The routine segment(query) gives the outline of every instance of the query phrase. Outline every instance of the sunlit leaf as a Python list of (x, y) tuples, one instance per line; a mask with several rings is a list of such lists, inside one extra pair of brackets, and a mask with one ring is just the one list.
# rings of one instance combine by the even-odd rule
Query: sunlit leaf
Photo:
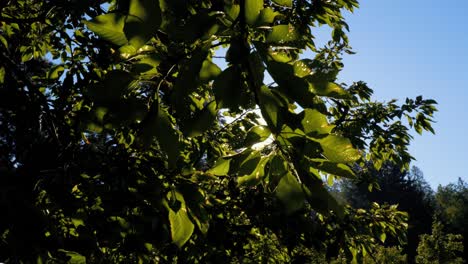
[(323, 153), (327, 159), (333, 162), (340, 163), (348, 163), (357, 161), (361, 156), (360, 152), (353, 147), (349, 139), (345, 138), (341, 136), (334, 135), (330, 135), (322, 139), (318, 140), (323, 149)]
[(288, 7), (292, 7), (292, 0), (273, 0), (274, 3), (279, 5)]
[(202, 65), (200, 72), (200, 76), (199, 77), (201, 81), (207, 81), (215, 79), (218, 75), (222, 72), (220, 68), (210, 60), (205, 60)]
[(258, 125), (251, 128), (247, 133), (244, 143), (245, 146), (250, 146), (256, 143), (261, 142), (265, 140), (271, 135), (271, 131), (269, 130), (267, 126)]
[(224, 176), (228, 175), (230, 166), (230, 161), (232, 160), (228, 159), (227, 159), (222, 158), (218, 159), (211, 169), (208, 170), (207, 173), (219, 176)]
[(256, 22), (260, 14), (260, 12), (263, 8), (263, 4), (264, 4), (263, 0), (245, 0), (245, 19), (248, 25), (255, 25)]
[[(188, 215), (187, 210), (186, 204), (184, 198), (178, 191), (173, 191), (168, 193), (167, 200), (164, 201), (164, 204), (169, 213), (169, 219), (172, 242), (180, 248), (189, 240), (194, 230), (194, 225), (191, 221)], [(177, 200), (180, 204), (180, 208), (177, 210), (173, 210), (169, 205), (173, 200)]]
[(161, 22), (161, 12), (158, 0), (129, 0), (129, 13), (125, 21), (125, 25), (123, 29), (126, 36), (130, 44), (137, 49), (144, 45), (158, 29)]
[[(265, 167), (268, 162), (271, 158), (267, 156), (262, 156), (257, 162), (254, 170), (248, 175), (242, 176), (237, 179), (239, 187), (240, 186), (253, 186), (259, 184), (263, 179), (265, 175)], [(254, 160), (250, 160), (251, 163)]]
[(88, 21), (84, 21), (88, 28), (102, 38), (116, 45), (121, 46), (125, 45), (128, 41), (123, 31), (125, 23), (126, 16), (121, 14), (115, 13), (109, 13), (102, 15), (98, 16)]
[(287, 24), (289, 25), (277, 25), (272, 27), (272, 31), (268, 33), (268, 34), (266, 38), (267, 43), (272, 43), (283, 44), (291, 42), (296, 41), (300, 38), (299, 34), (294, 27), (294, 26)]

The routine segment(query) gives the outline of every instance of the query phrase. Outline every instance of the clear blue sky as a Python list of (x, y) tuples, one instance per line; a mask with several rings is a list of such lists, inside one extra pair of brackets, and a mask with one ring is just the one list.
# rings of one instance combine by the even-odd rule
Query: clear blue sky
[(437, 100), (439, 112), (434, 116), (437, 122), (434, 126), (437, 135), (427, 133), (422, 136), (416, 135), (410, 147), (410, 151), (417, 160), (412, 164), (419, 167), (424, 173), (425, 178), (433, 188), (457, 181), (458, 177), (468, 181), (468, 157), (464, 151), (468, 149), (468, 76), (468, 0), (448, 0), (444, 1), (426, 0), (361, 0), (359, 9), (352, 14), (347, 15), (347, 21), (351, 30), (349, 34), (351, 46), (358, 54), (344, 57), (345, 66), (340, 76), (340, 80), (349, 83), (360, 80), (366, 81), (375, 92), (375, 98), (379, 100), (388, 100), (394, 98), (403, 100), (407, 97), (415, 97), (419, 95)]

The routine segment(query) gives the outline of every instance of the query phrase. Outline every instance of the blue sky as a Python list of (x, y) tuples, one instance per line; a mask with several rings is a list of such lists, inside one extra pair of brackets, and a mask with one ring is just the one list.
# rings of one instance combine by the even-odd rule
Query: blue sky
[[(410, 151), (417, 160), (412, 164), (419, 167), (424, 173), (425, 178), (433, 188), (457, 181), (458, 177), (468, 181), (468, 173), (465, 168), (468, 164), (468, 159), (464, 151), (468, 149), (468, 119), (466, 118), (468, 101), (468, 32), (466, 17), (468, 10), (468, 1), (456, 0), (437, 1), (433, 0), (369, 0), (360, 2), (360, 7), (352, 14), (347, 15), (347, 21), (350, 27), (350, 43), (357, 55), (346, 55), (344, 60), (345, 66), (339, 78), (346, 83), (362, 80), (375, 90), (375, 100), (388, 100), (394, 98), (403, 100), (407, 97), (415, 97), (419, 95), (437, 100), (439, 112), (434, 116), (437, 122), (434, 126), (437, 135), (427, 133), (422, 136), (416, 135), (410, 147)], [(318, 34), (323, 36), (323, 31), (318, 30)]]

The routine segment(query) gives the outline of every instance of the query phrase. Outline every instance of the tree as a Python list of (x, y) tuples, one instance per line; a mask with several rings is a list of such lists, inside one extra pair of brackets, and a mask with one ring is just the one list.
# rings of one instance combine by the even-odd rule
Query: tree
[(420, 264), (433, 263), (465, 263), (462, 257), (463, 249), (463, 244), (462, 242), (463, 238), (461, 235), (449, 234), (445, 234), (443, 231), (443, 224), (439, 222), (434, 222), (431, 236), (427, 234), (421, 236), (421, 240), (417, 250), (418, 254), (416, 258), (416, 263)]
[(399, 209), (409, 214), (407, 239), (407, 243), (404, 247), (404, 251), (408, 256), (408, 261), (412, 264), (416, 255), (416, 251), (419, 241), (419, 236), (430, 232), (435, 209), (433, 192), (425, 180), (421, 171), (416, 167), (412, 167), (411, 171), (403, 170), (391, 163), (384, 163), (381, 169), (377, 171), (372, 164), (357, 169), (358, 175), (357, 179), (350, 181), (346, 181), (341, 184), (341, 190), (345, 197), (344, 199), (350, 202), (352, 206), (359, 207), (368, 208), (372, 202), (376, 202), (380, 204), (397, 204)]
[[(468, 185), (460, 178), (456, 184), (450, 184), (446, 186), (439, 186), (435, 195), (436, 209), (437, 216), (444, 224), (447, 231), (456, 234), (461, 234), (463, 237), (463, 243), (464, 249), (468, 248), (468, 229), (466, 226), (466, 219), (468, 219)], [(466, 249), (464, 255), (464, 259), (468, 259), (468, 253)]]
[[(401, 105), (370, 101), (372, 90), (361, 81), (348, 86), (337, 83), (337, 75), (342, 67), (341, 54), (351, 52), (345, 32), (348, 27), (342, 15), (343, 10), (352, 10), (359, 5), (355, 0), (326, 1), (258, 0), (223, 1), (167, 1), (163, 0), (67, 1), (10, 0), (0, 3), (0, 33), (1, 51), (0, 74), (1, 210), (7, 214), (0, 220), (0, 257), (12, 262), (53, 261), (90, 262), (211, 261), (245, 256), (258, 243), (277, 258), (285, 252), (291, 255), (297, 247), (334, 243), (356, 261), (382, 230), (369, 227), (364, 220), (375, 221), (374, 213), (394, 215), (394, 219), (404, 219), (405, 215), (393, 208), (358, 211), (346, 208), (335, 200), (324, 185), (323, 174), (332, 182), (334, 177), (355, 177), (351, 166), (371, 158), (377, 168), (385, 159), (407, 167), (412, 157), (407, 150), (410, 128), (432, 131), (431, 124), (435, 101), (418, 97)], [(324, 226), (344, 225), (349, 218), (363, 224), (364, 240), (350, 239), (344, 228), (330, 235)], [(324, 48), (315, 47), (312, 31), (320, 24), (333, 28), (332, 39)], [(223, 70), (213, 60), (220, 55), (227, 65)], [(389, 222), (387, 226), (399, 228), (391, 234), (398, 235), (401, 221)], [(275, 234), (279, 242), (266, 242), (262, 237)], [(300, 59), (307, 49), (314, 58)], [(322, 241), (311, 235), (318, 232), (324, 234)], [(271, 85), (264, 82), (268, 74), (274, 81)], [(244, 247), (242, 242), (249, 239), (252, 245)], [(232, 117), (224, 124), (221, 115)], [(407, 118), (409, 124), (403, 125), (401, 118)]]

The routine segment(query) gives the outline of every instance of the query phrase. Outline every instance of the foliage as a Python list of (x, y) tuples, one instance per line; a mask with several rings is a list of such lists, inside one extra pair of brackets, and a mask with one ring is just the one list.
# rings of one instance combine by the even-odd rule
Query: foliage
[[(450, 184), (446, 186), (439, 186), (435, 195), (435, 200), (437, 211), (437, 216), (444, 225), (447, 231), (451, 233), (463, 235), (463, 245), (465, 249), (468, 248), (468, 229), (466, 225), (466, 219), (468, 219), (468, 186), (461, 178), (456, 184)], [(464, 260), (468, 259), (468, 250), (465, 250), (464, 255)]]
[[(373, 239), (387, 233), (399, 239), (406, 215), (391, 207), (372, 207), (367, 211), (348, 208), (337, 202), (323, 183), (324, 176), (331, 184), (335, 177), (354, 178), (352, 166), (372, 159), (377, 168), (387, 159), (406, 167), (412, 158), (407, 150), (410, 138), (409, 129), (432, 131), (431, 122), (435, 101), (418, 97), (401, 105), (370, 101), (372, 91), (362, 81), (349, 86), (336, 83), (338, 71), (342, 68), (341, 54), (351, 52), (345, 32), (348, 28), (342, 12), (359, 6), (355, 0), (323, 1), (264, 1), (260, 0), (222, 1), (168, 1), (162, 0), (68, 1), (9, 0), (0, 2), (0, 172), (0, 210), (5, 213), (0, 220), (0, 257), (11, 262), (68, 261), (72, 263), (186, 261), (234, 259), (247, 255), (253, 260), (268, 261), (269, 255), (288, 260), (295, 248), (331, 243), (356, 262), (372, 245)], [(331, 41), (323, 48), (315, 47), (313, 31), (320, 24), (333, 28)], [(214, 59), (220, 52), (227, 67), (219, 67)], [(307, 49), (315, 58), (300, 59)], [(267, 86), (264, 81), (268, 74), (275, 82)], [(401, 118), (407, 118), (408, 126), (403, 125)]]
[(463, 249), (462, 236), (455, 234), (445, 234), (443, 230), (443, 225), (439, 222), (434, 222), (431, 236), (427, 234), (421, 236), (421, 240), (417, 250), (418, 254), (416, 258), (416, 263), (420, 264), (433, 263), (465, 263), (462, 257)]
[[(404, 247), (404, 251), (408, 256), (408, 261), (412, 262), (416, 254), (416, 249), (419, 242), (419, 236), (430, 232), (435, 209), (433, 194), (432, 190), (424, 179), (422, 173), (417, 167), (413, 167), (410, 171), (403, 170), (391, 163), (384, 163), (380, 171), (375, 170), (374, 166), (371, 163), (364, 167), (357, 168), (357, 180), (342, 182), (340, 186), (344, 196), (344, 200), (349, 201), (353, 206), (367, 208), (373, 201), (382, 204), (398, 204), (400, 210), (409, 213), (407, 243)], [(389, 241), (391, 244), (400, 245), (394, 241)]]

